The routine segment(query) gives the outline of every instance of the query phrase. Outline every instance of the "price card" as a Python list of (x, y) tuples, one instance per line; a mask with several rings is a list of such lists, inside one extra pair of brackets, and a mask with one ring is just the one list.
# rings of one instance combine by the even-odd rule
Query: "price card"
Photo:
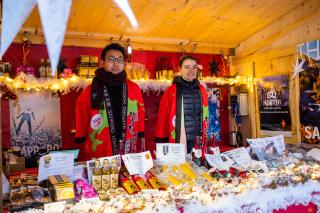
[(38, 183), (39, 182), (48, 178), (48, 176), (55, 175), (64, 174), (68, 176), (70, 179), (73, 175), (74, 165), (74, 155), (69, 153), (52, 153), (41, 157), (39, 161), (38, 179)]
[(169, 164), (181, 164), (185, 162), (186, 158), (185, 144), (167, 143), (158, 143), (156, 146), (156, 153), (157, 163), (160, 165)]
[(242, 147), (240, 148), (239, 148), (225, 152), (223, 153), (225, 154), (229, 157), (239, 165), (245, 168), (247, 167), (248, 162), (252, 160), (246, 148)]
[(225, 154), (224, 153), (220, 155), (214, 155), (206, 154), (205, 156), (207, 161), (210, 165), (211, 166), (217, 168), (219, 170), (228, 170), (234, 163), (234, 161)]
[(133, 175), (138, 174), (142, 176), (144, 176), (146, 172), (152, 168), (153, 166), (153, 162), (152, 157), (149, 151), (145, 151), (147, 152), (137, 153), (135, 153), (122, 155), (122, 159), (130, 175)]

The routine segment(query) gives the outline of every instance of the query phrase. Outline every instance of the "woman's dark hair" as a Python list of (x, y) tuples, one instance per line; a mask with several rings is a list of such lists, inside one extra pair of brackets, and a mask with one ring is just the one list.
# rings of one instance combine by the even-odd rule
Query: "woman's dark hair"
[(180, 59), (179, 63), (179, 67), (181, 68), (184, 61), (190, 59), (191, 60), (195, 60), (193, 61), (197, 62), (197, 59), (192, 56), (188, 55), (183, 55)]
[(105, 47), (102, 51), (101, 54), (101, 60), (105, 61), (103, 60), (105, 60), (105, 56), (107, 52), (107, 51), (111, 50), (115, 50), (120, 51), (123, 55), (124, 59), (126, 55), (125, 54), (125, 48), (120, 45), (121, 44), (116, 43), (112, 43), (106, 46)]

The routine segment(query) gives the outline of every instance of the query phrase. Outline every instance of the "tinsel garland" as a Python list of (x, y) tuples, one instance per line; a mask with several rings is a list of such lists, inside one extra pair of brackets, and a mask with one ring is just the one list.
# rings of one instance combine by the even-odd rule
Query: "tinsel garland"
[[(58, 93), (59, 95), (68, 93), (73, 90), (77, 91), (84, 88), (89, 84), (90, 84), (92, 79), (81, 78), (75, 75), (69, 78), (64, 79), (48, 78), (36, 78), (32, 75), (28, 75), (22, 72), (14, 79), (4, 76), (0, 76), (0, 83), (4, 84), (12, 91), (19, 89), (40, 91), (38, 90), (51, 90), (54, 94)], [(163, 91), (172, 84), (170, 80), (155, 80), (149, 79), (147, 80), (141, 79), (137, 80), (132, 80), (138, 84), (141, 90), (145, 93), (154, 92), (158, 93)], [(219, 78), (207, 77), (199, 81), (205, 86), (206, 84), (227, 85), (241, 85), (245, 84), (250, 85), (252, 79), (245, 77), (239, 76), (235, 78)]]

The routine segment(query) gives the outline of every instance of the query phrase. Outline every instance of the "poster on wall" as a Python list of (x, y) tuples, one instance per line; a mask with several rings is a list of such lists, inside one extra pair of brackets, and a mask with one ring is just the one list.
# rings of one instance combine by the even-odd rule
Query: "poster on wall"
[(286, 137), (292, 137), (291, 126), (291, 120), (289, 106), (289, 75), (280, 75), (278, 76), (270, 76), (259, 79), (257, 83), (257, 92), (259, 108), (260, 116), (260, 129), (262, 135), (278, 135), (282, 134)]
[(299, 73), (300, 97), (300, 126), (301, 132), (302, 142), (306, 143), (315, 144), (320, 144), (320, 84), (320, 40), (316, 40), (299, 45), (298, 47), (299, 53), (300, 51), (299, 63), (303, 63), (302, 67), (303, 71)]
[(216, 141), (221, 141), (221, 136), (220, 117), (220, 90), (217, 88), (207, 88), (208, 99), (209, 113), (209, 120), (208, 137), (211, 138), (215, 137)]
[(11, 146), (19, 150), (21, 155), (26, 157), (26, 166), (29, 167), (35, 166), (39, 155), (43, 155), (52, 150), (58, 150), (61, 146), (61, 132), (60, 109), (60, 99), (51, 95), (48, 91), (34, 92), (27, 92), (21, 91), (17, 93), (21, 110), (10, 100), (10, 136)]

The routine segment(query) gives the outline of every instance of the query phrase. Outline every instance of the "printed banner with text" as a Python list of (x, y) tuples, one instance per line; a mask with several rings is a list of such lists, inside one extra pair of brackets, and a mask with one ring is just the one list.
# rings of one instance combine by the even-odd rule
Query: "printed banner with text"
[(52, 150), (58, 150), (61, 146), (61, 132), (60, 109), (60, 99), (51, 95), (50, 93), (46, 91), (34, 93), (35, 92), (30, 93), (21, 91), (17, 93), (21, 107), (20, 113), (17, 106), (14, 106), (12, 101), (10, 101), (10, 129), (11, 147), (21, 147), (21, 155), (26, 157), (26, 166), (31, 167), (36, 165), (38, 153), (45, 154)]
[(257, 83), (257, 93), (259, 106), (260, 118), (260, 127), (262, 135), (277, 135), (282, 134), (287, 137), (292, 137), (291, 126), (291, 120), (289, 106), (289, 75), (280, 75), (278, 76), (270, 76), (259, 79)]

